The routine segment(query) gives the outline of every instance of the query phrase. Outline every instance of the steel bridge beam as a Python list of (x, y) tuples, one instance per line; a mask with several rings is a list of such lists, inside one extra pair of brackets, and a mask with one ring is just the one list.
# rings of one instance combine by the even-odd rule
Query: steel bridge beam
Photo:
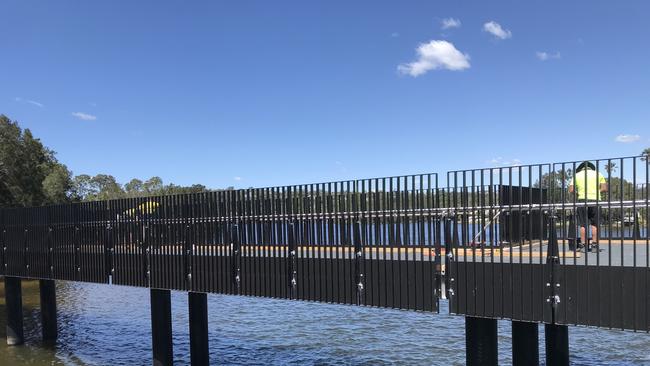
[(512, 349), (513, 365), (539, 365), (539, 345), (538, 324), (529, 322), (512, 321)]
[(497, 321), (496, 319), (481, 318), (465, 316), (466, 344), (466, 365), (471, 366), (483, 366), (498, 365)]
[(545, 324), (545, 335), (546, 357), (546, 365), (569, 366), (569, 349), (568, 326), (564, 325)]
[(17, 277), (4, 277), (5, 289), (5, 295), (7, 319), (6, 332), (8, 345), (19, 345), (24, 343), (23, 317), (22, 296), (21, 279)]
[(42, 339), (47, 342), (56, 340), (58, 335), (57, 326), (57, 312), (56, 299), (55, 280), (39, 280), (41, 312), (42, 328)]
[(150, 289), (151, 299), (151, 311), (152, 333), (152, 340), (153, 366), (173, 366), (172, 319), (171, 314), (171, 297), (170, 290)]
[(189, 314), (190, 340), (191, 365), (209, 365), (208, 324), (208, 318), (207, 293), (188, 292)]

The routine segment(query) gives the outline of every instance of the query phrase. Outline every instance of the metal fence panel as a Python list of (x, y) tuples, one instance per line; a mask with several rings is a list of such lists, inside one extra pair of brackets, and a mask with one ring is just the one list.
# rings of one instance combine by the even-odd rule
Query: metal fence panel
[(94, 282), (146, 287), (292, 299), (430, 311), (437, 311), (443, 264), (441, 260), (441, 218), (437, 211), (441, 206), (436, 174), (416, 175), (279, 187), (221, 191), (157, 197), (136, 197), (107, 201), (75, 203), (35, 208), (7, 208), (0, 210), (1, 273), (12, 276)]
[(169, 196), (128, 198), (98, 202), (77, 203), (37, 208), (0, 208), (0, 274), (23, 277), (46, 278), (158, 288), (431, 311), (437, 311), (439, 298), (449, 297), (451, 313), (529, 321), (648, 330), (647, 284), (650, 259), (648, 161), (644, 156), (623, 158), (516, 166), (448, 172), (446, 187), (439, 187), (437, 174), (426, 174), (279, 187), (221, 191)]
[(649, 266), (650, 238), (648, 231), (648, 179), (649, 173), (647, 157), (622, 158), (493, 168), (448, 172), (445, 192), (449, 231), (444, 244), (453, 252), (446, 256), (446, 264), (450, 269), (447, 283), (452, 313), (564, 324), (586, 325), (641, 330), (648, 329), (646, 279)]

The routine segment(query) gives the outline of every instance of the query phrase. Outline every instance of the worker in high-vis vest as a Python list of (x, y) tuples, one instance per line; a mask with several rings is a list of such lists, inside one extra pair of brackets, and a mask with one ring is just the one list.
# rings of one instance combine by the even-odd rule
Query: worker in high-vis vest
[[(602, 200), (602, 193), (607, 191), (607, 182), (604, 176), (596, 171), (595, 165), (590, 162), (583, 162), (577, 167), (572, 184), (569, 187), (569, 193), (576, 193), (576, 208), (577, 223), (580, 230), (581, 243), (586, 246), (586, 250), (598, 250), (598, 221), (600, 217), (597, 202)], [(591, 229), (592, 243), (587, 242), (587, 224)]]

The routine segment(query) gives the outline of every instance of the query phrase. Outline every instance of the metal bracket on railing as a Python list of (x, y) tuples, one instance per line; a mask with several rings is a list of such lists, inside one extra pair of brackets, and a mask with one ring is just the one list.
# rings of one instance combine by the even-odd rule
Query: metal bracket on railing
[(555, 225), (557, 212), (554, 208), (548, 211), (549, 218), (548, 221), (548, 238), (546, 264), (549, 268), (548, 271), (549, 275), (548, 282), (546, 282), (547, 294), (546, 302), (551, 305), (551, 322), (555, 325), (557, 309), (561, 301), (559, 293), (561, 277), (559, 269), (560, 261), (559, 247), (557, 237), (557, 230)]
[(362, 298), (363, 296), (364, 286), (363, 282), (364, 276), (362, 268), (362, 264), (364, 259), (364, 255), (362, 243), (361, 232), (361, 221), (357, 220), (354, 224), (353, 231), (353, 235), (354, 257), (355, 279), (356, 286), (357, 304), (360, 305), (363, 303)]
[(138, 241), (140, 242), (142, 252), (145, 254), (142, 258), (142, 264), (145, 274), (145, 279), (149, 282), (148, 285), (150, 285), (151, 275), (151, 270), (149, 258), (150, 254), (150, 250), (148, 240), (148, 234), (149, 228), (147, 224), (144, 224), (142, 231), (142, 240)]
[(1, 239), (2, 251), (2, 264), (3, 270), (2, 268), (3, 274), (7, 267), (6, 258), (6, 253), (7, 249), (6, 242), (6, 229), (3, 228), (1, 233), (2, 235)]
[(444, 212), (443, 217), (446, 218), (452, 218), (456, 216), (456, 210), (452, 208), (445, 211)]
[(454, 223), (453, 217), (444, 217), (444, 235), (445, 253), (445, 257), (449, 260), (454, 260), (453, 245), (454, 237), (452, 232), (452, 228)]
[(114, 275), (114, 270), (113, 259), (115, 248), (114, 250), (113, 233), (113, 227), (110, 223), (106, 225), (105, 231), (106, 233), (105, 239), (106, 241), (104, 246), (105, 252), (105, 264), (106, 268), (105, 268), (107, 276), (111, 276)]
[(561, 302), (560, 300), (560, 296), (558, 295), (554, 295), (549, 297), (548, 297), (546, 301), (547, 303), (551, 303), (551, 304), (554, 308)]
[(54, 277), (53, 254), (53, 244), (52, 246), (53, 237), (52, 239), (54, 228), (50, 226), (48, 226), (47, 240), (46, 238), (48, 248), (47, 259), (47, 267), (49, 271), (51, 279), (52, 278)]
[[(452, 275), (454, 271), (452, 271), (454, 259), (454, 248), (457, 247), (455, 242), (456, 236), (453, 232), (455, 228), (454, 216), (450, 217), (445, 217), (443, 222), (445, 256), (444, 261), (445, 271), (445, 277), (444, 286), (446, 293), (446, 298), (451, 300), (451, 299), (455, 294), (454, 289), (455, 283), (455, 279)], [(442, 274), (442, 262), (439, 266)], [(441, 288), (441, 294), (443, 289)]]
[(184, 274), (187, 287), (191, 289), (192, 273), (192, 259), (191, 261), (192, 254), (193, 240), (190, 233), (193, 226), (189, 223), (184, 223), (184, 239), (183, 246), (184, 251), (183, 262)]
[(553, 263), (555, 264), (559, 263), (559, 248), (557, 238), (557, 234), (555, 224), (556, 217), (555, 214), (555, 210), (551, 210), (549, 213), (548, 227), (548, 231), (549, 237), (547, 247), (547, 264)]
[(24, 265), (25, 271), (29, 276), (29, 269), (30, 267), (28, 263), (28, 257), (27, 253), (29, 250), (29, 248), (27, 244), (28, 242), (28, 229), (24, 227), (23, 247), (24, 261)]
[(289, 298), (294, 299), (296, 298), (297, 278), (296, 263), (297, 253), (295, 233), (295, 227), (294, 223), (288, 223), (288, 243), (287, 273), (289, 280), (288, 284)]
[(77, 223), (76, 225), (75, 223), (74, 230), (74, 253), (75, 279), (79, 280), (78, 276), (80, 276), (81, 272), (81, 265), (80, 260), (81, 262), (80, 253), (81, 255), (80, 240), (81, 240), (80, 235), (81, 235), (80, 230), (81, 230)]
[(240, 294), (241, 284), (241, 276), (240, 278), (241, 270), (240, 266), (241, 260), (241, 246), (239, 234), (239, 227), (236, 223), (231, 226), (231, 234), (230, 241), (231, 239), (232, 257), (232, 280), (235, 294)]

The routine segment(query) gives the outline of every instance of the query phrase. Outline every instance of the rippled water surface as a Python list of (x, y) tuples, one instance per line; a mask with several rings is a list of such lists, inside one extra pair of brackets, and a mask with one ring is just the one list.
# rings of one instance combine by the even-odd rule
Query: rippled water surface
[[(447, 314), (446, 303), (442, 303), (441, 313), (437, 314), (257, 298), (209, 295), (209, 306), (211, 359), (213, 364), (242, 365), (454, 365), (464, 365), (464, 318)], [(151, 365), (149, 294), (147, 289), (63, 282), (57, 282), (60, 340), (53, 346), (42, 345), (40, 341), (37, 282), (23, 282), (27, 345), (18, 347), (7, 347), (0, 341), (0, 365)], [(576, 365), (650, 365), (650, 334), (571, 327), (570, 332), (572, 363)], [(174, 292), (172, 296), (175, 364), (189, 364), (189, 343), (186, 293)], [(510, 322), (499, 321), (499, 355), (501, 364), (511, 364)], [(5, 321), (4, 304), (0, 302), (0, 336), (5, 337)], [(543, 342), (540, 348), (542, 360), (544, 352)]]

